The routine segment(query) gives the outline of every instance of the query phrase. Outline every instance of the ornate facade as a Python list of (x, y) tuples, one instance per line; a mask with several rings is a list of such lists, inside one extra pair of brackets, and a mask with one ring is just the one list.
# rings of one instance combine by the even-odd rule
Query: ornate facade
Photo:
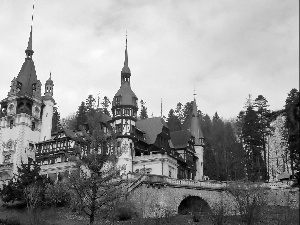
[(44, 96), (41, 95), (41, 83), (37, 78), (34, 62), (32, 58), (34, 52), (32, 48), (32, 26), (29, 39), (27, 49), (25, 50), (26, 56), (25, 60), (17, 77), (12, 80), (10, 90), (6, 98), (3, 99), (0, 103), (1, 106), (0, 111), (0, 183), (9, 180), (16, 171), (18, 166), (22, 163), (27, 163), (30, 161), (35, 160), (35, 144), (41, 140), (47, 140), (51, 138), (51, 130), (53, 111), (53, 107), (55, 103), (53, 96), (53, 82), (50, 77), (46, 83)]
[[(7, 97), (1, 101), (0, 122), (0, 179), (2, 183), (9, 180), (22, 162), (27, 163), (32, 160), (36, 160), (41, 166), (41, 173), (58, 179), (60, 175), (71, 170), (74, 166), (67, 158), (74, 152), (76, 133), (67, 129), (55, 134), (51, 134), (52, 119), (55, 102), (53, 98), (53, 82), (51, 77), (46, 81), (44, 96), (41, 95), (41, 83), (37, 78), (33, 60), (32, 39), (32, 29), (31, 29), (25, 61), (17, 78), (13, 78), (10, 91)], [(138, 98), (132, 90), (130, 82), (131, 78), (131, 71), (128, 64), (127, 38), (126, 37), (125, 60), (124, 65), (121, 71), (121, 85), (114, 97), (112, 103), (112, 118), (104, 115), (102, 119), (103, 127), (111, 126), (117, 134), (117, 147), (123, 150), (118, 162), (122, 169), (122, 174), (135, 173), (143, 173), (161, 175), (173, 178), (203, 180), (203, 155), (204, 139), (202, 133), (195, 99), (193, 105), (193, 112), (186, 130), (170, 132), (166, 122), (160, 117), (138, 120), (137, 116), (138, 108)]]

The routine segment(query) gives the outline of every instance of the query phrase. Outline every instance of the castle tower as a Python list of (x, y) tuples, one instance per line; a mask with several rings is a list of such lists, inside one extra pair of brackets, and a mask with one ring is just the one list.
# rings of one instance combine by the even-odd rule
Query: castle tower
[(27, 49), (25, 50), (26, 56), (25, 60), (17, 77), (12, 79), (10, 90), (6, 98), (0, 102), (1, 107), (0, 116), (0, 166), (0, 179), (10, 178), (17, 170), (17, 166), (21, 165), (21, 162), (26, 163), (30, 160), (34, 160), (35, 155), (34, 150), (34, 143), (39, 142), (40, 131), (42, 122), (41, 118), (41, 114), (43, 102), (41, 95), (41, 83), (37, 78), (35, 67), (32, 57), (34, 52), (32, 48), (32, 25), (31, 28)]
[(112, 112), (113, 116), (111, 122), (117, 134), (118, 140), (118, 149), (122, 151), (121, 155), (118, 162), (118, 165), (123, 167), (122, 173), (132, 172), (132, 159), (134, 155), (134, 131), (136, 126), (137, 116), (138, 107), (137, 102), (138, 99), (135, 94), (132, 90), (130, 84), (131, 71), (128, 65), (127, 39), (126, 36), (125, 60), (124, 65), (121, 72), (121, 87), (115, 95), (112, 104)]
[(45, 92), (43, 98), (43, 104), (44, 106), (42, 114), (42, 122), (40, 138), (41, 139), (38, 140), (43, 141), (51, 139), (52, 121), (53, 114), (53, 110), (55, 103), (54, 99), (53, 98), (53, 86), (54, 86), (53, 82), (51, 78), (51, 73), (50, 71), (50, 76), (48, 80), (46, 81), (45, 86)]
[(198, 158), (196, 162), (196, 169), (197, 167), (196, 176), (195, 180), (203, 180), (203, 163), (204, 143), (204, 139), (201, 128), (200, 123), (200, 119), (197, 110), (196, 98), (194, 97), (191, 121), (191, 125), (190, 130), (195, 139), (195, 143), (194, 145), (196, 154), (195, 154)]

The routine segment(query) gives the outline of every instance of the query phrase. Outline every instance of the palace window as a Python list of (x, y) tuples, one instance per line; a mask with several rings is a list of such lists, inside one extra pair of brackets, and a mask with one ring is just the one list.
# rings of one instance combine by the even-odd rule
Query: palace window
[(129, 115), (130, 117), (130, 109), (124, 109), (124, 113), (125, 115)]
[(117, 133), (121, 133), (122, 132), (122, 128), (121, 124), (117, 124), (116, 127), (116, 131)]
[(10, 120), (10, 129), (12, 129), (14, 124), (14, 121), (12, 120)]
[(33, 161), (34, 160), (30, 157), (28, 157), (28, 164), (31, 164)]
[(29, 150), (32, 151), (34, 150), (34, 144), (30, 143), (29, 144)]
[(35, 129), (35, 122), (32, 122), (31, 130), (34, 131)]
[(121, 109), (116, 109), (116, 115), (121, 115)]

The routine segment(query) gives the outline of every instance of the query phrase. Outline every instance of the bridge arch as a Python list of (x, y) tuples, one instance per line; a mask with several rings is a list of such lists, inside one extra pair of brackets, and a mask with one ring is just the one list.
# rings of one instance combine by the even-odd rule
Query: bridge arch
[(178, 214), (184, 215), (191, 214), (194, 212), (199, 212), (202, 214), (207, 214), (211, 213), (211, 209), (207, 201), (200, 197), (198, 196), (190, 195), (186, 197), (180, 202), (180, 203), (178, 207)]
[(205, 207), (205, 211), (207, 211), (214, 212), (215, 206), (220, 204), (222, 196), (221, 198), (222, 193), (218, 191), (204, 190), (189, 189), (181, 188), (177, 188), (167, 187), (165, 190), (167, 195), (173, 200), (174, 198), (174, 201), (169, 201), (174, 203), (172, 205), (173, 210), (177, 212), (179, 214), (183, 206), (186, 205), (185, 201), (195, 201), (195, 203), (202, 207)]
[(158, 205), (164, 207), (173, 214), (184, 214), (184, 211), (190, 211), (187, 206), (189, 201), (195, 201), (200, 207), (205, 205), (205, 211), (209, 210), (213, 213), (217, 213), (219, 208), (219, 207), (223, 205), (225, 215), (236, 215), (235, 203), (234, 205), (235, 200), (231, 194), (226, 191), (222, 190), (208, 189), (198, 189), (182, 187), (164, 186), (160, 186), (143, 184), (137, 188), (131, 193), (130, 198), (137, 206), (137, 207), (142, 212), (138, 212), (144, 217), (154, 217), (154, 211), (158, 209), (153, 206)]

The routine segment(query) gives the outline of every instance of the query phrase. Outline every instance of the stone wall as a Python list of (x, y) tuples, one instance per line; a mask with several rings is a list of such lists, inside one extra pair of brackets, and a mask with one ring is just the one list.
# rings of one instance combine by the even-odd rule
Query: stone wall
[[(162, 216), (166, 213), (177, 214), (180, 203), (188, 196), (198, 196), (207, 202), (213, 212), (217, 212), (221, 205), (223, 205), (225, 215), (238, 215), (239, 213), (234, 197), (228, 192), (223, 190), (203, 189), (197, 189), (185, 187), (176, 187), (163, 184), (151, 184), (143, 183), (131, 192), (128, 198), (135, 204), (139, 214), (143, 217), (153, 217)], [(299, 208), (299, 188), (289, 189), (264, 189), (264, 192), (268, 205), (274, 205), (287, 206), (294, 209)]]
[(135, 203), (140, 215), (144, 217), (154, 217), (161, 214), (165, 212), (173, 214), (177, 214), (179, 205), (186, 197), (191, 196), (197, 196), (201, 198), (207, 202), (213, 212), (218, 210), (219, 207), (223, 204), (226, 216), (238, 213), (233, 203), (234, 201), (233, 197), (228, 193), (223, 191), (209, 190), (202, 190), (182, 188), (178, 188), (170, 186), (159, 186), (143, 184), (134, 190), (129, 197), (130, 200)]
[(299, 209), (299, 188), (281, 188), (279, 189), (271, 189), (267, 191), (268, 195), (268, 205), (287, 206), (293, 209)]

